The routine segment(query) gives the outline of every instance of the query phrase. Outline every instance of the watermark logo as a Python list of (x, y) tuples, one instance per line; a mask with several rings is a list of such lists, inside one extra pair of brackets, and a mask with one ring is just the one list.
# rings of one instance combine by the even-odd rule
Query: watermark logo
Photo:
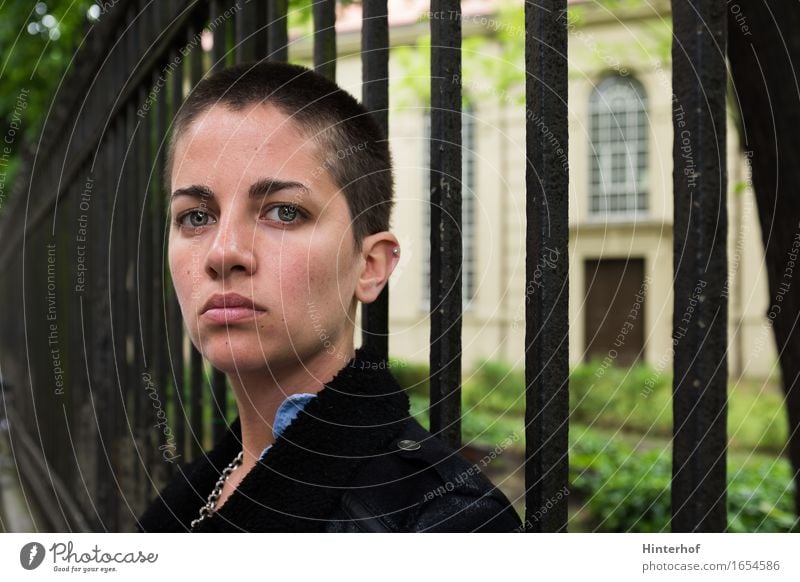
[(29, 542), (23, 546), (20, 552), (20, 562), (23, 568), (27, 570), (33, 570), (40, 566), (44, 559), (46, 554), (44, 546), (37, 542)]

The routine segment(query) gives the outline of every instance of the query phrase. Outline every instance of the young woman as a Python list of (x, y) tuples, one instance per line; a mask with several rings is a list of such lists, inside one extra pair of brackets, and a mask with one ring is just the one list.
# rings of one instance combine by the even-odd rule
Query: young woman
[(399, 241), (388, 231), (393, 200), (393, 178), (388, 144), (364, 107), (336, 84), (302, 66), (264, 61), (226, 69), (198, 83), (176, 117), (168, 152), (166, 177), (170, 197), (169, 268), (189, 337), (205, 359), (227, 375), (236, 397), (238, 417), (212, 451), (189, 465), (159, 494), (139, 520), (140, 531), (512, 531), (520, 527), (519, 518), (502, 493), (460, 456), (410, 418), (408, 398), (387, 369), (387, 363), (364, 347), (354, 349), (354, 321), (358, 302), (371, 303), (377, 298), (399, 260)]

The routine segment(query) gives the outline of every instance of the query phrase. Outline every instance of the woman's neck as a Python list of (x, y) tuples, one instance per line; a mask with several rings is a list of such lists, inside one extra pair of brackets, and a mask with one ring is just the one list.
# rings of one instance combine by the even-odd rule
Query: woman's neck
[(351, 344), (349, 349), (337, 350), (333, 355), (323, 350), (310, 359), (284, 366), (274, 365), (264, 369), (245, 373), (229, 374), (229, 380), (234, 390), (241, 427), (242, 442), (244, 453), (242, 465), (238, 472), (245, 474), (253, 467), (266, 447), (274, 443), (274, 439), (272, 430), (277, 410), (283, 401), (291, 394), (304, 393), (317, 394), (345, 366), (355, 354)]

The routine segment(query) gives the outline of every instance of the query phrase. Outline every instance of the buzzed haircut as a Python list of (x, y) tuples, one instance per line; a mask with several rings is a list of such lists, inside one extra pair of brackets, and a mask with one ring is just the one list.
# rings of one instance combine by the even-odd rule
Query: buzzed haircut
[(299, 65), (267, 60), (244, 63), (218, 71), (202, 79), (189, 94), (174, 118), (171, 137), (168, 145), (164, 175), (166, 190), (170, 192), (175, 143), (198, 116), (216, 104), (223, 104), (235, 112), (257, 104), (271, 105), (291, 119), (306, 138), (316, 142), (320, 168), (326, 170), (336, 185), (344, 193), (350, 211), (355, 247), (360, 252), (364, 237), (379, 232), (389, 230), (393, 200), (394, 183), (391, 156), (387, 139), (369, 112), (355, 98), (332, 81), (310, 69)]

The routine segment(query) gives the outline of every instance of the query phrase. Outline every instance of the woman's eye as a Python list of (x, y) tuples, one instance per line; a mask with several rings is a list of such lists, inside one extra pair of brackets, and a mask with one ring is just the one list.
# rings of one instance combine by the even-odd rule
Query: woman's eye
[(289, 224), (293, 224), (303, 218), (302, 212), (295, 206), (291, 205), (278, 205), (269, 209), (266, 214), (268, 217), (272, 212), (278, 211), (274, 219), (282, 223)]
[(209, 223), (205, 221), (211, 217), (208, 213), (198, 210), (194, 210), (186, 213), (178, 219), (178, 224), (181, 226), (187, 226), (196, 228), (208, 225)]

